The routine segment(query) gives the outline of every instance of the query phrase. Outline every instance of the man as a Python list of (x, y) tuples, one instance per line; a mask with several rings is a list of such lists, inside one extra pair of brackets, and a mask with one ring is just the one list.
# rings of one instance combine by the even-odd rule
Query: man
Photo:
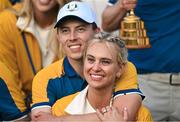
[(124, 16), (129, 10), (134, 8), (135, 14), (141, 18), (144, 22), (147, 30), (147, 34), (150, 39), (151, 48), (134, 50), (129, 50), (129, 60), (133, 62), (137, 68), (139, 75), (139, 86), (141, 90), (142, 90), (146, 97), (143, 103), (151, 110), (154, 120), (159, 121), (175, 121), (180, 120), (180, 105), (179, 101), (180, 95), (179, 90), (180, 92), (180, 57), (179, 53), (180, 45), (180, 37), (179, 39), (180, 31), (180, 24), (179, 22), (180, 14), (177, 14), (180, 10), (179, 0), (165, 0), (167, 1), (159, 0), (109, 0), (109, 4), (106, 8), (103, 13), (103, 29), (107, 31), (112, 31), (120, 28), (119, 27), (120, 23)]
[[(33, 103), (32, 108), (32, 120), (38, 120), (37, 118), (43, 114), (42, 112), (51, 113), (51, 107), (55, 102), (56, 100), (67, 96), (73, 94), (82, 90), (86, 87), (87, 83), (84, 79), (83, 72), (83, 57), (84, 50), (86, 46), (87, 41), (93, 37), (99, 30), (97, 26), (96, 18), (95, 14), (92, 10), (87, 4), (83, 2), (74, 1), (67, 4), (61, 8), (58, 14), (56, 26), (57, 30), (57, 37), (62, 46), (66, 56), (65, 58), (49, 66), (38, 73), (35, 77), (33, 81), (32, 94)], [(141, 104), (141, 98), (138, 94), (141, 94), (137, 87), (136, 71), (134, 67), (131, 63), (128, 63), (127, 67), (121, 79), (118, 80), (116, 90), (116, 98), (114, 102), (114, 106), (118, 108), (121, 112), (126, 106), (129, 113), (129, 120), (133, 120), (139, 107)], [(61, 120), (100, 120), (95, 113), (92, 114), (83, 115), (77, 116), (68, 116), (58, 118)], [(136, 92), (137, 94), (131, 94)]]

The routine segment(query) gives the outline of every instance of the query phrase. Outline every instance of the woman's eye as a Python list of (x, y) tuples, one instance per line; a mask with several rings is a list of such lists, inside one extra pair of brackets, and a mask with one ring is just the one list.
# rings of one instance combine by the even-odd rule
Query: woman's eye
[(104, 60), (100, 62), (104, 65), (109, 65), (111, 62), (112, 61)]
[(87, 61), (92, 64), (94, 61), (94, 59), (92, 58), (87, 58)]

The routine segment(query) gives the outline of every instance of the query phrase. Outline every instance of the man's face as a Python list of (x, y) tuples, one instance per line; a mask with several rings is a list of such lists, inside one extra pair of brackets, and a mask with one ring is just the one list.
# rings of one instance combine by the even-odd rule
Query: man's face
[(96, 32), (97, 31), (93, 29), (92, 24), (88, 24), (82, 21), (70, 19), (68, 20), (63, 22), (63, 24), (61, 26), (58, 30), (58, 32), (57, 37), (59, 41), (62, 45), (64, 51), (67, 57), (73, 60), (77, 60), (82, 59), (83, 53), (86, 46), (88, 40), (92, 38)]

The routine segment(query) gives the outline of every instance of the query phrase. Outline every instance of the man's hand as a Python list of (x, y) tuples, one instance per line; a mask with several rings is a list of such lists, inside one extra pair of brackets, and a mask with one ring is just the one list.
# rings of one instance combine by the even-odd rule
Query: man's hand
[(31, 119), (32, 121), (36, 121), (37, 117), (41, 114), (39, 113), (51, 114), (51, 107), (43, 107), (41, 108), (32, 109), (31, 112)]
[(128, 11), (131, 9), (134, 9), (136, 7), (137, 1), (138, 0), (119, 0), (121, 1), (120, 4), (122, 8)]
[[(43, 112), (39, 112), (35, 115), (37, 116), (34, 116), (33, 121), (56, 121), (57, 117), (52, 115), (51, 113)], [(58, 120), (60, 119), (59, 117)]]

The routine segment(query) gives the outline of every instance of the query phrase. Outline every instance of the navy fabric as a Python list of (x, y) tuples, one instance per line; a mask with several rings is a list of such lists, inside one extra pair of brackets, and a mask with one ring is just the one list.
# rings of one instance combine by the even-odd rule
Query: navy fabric
[(8, 121), (12, 120), (17, 119), (29, 113), (30, 110), (27, 110), (23, 112), (20, 111), (16, 105), (12, 97), (11, 96), (11, 95), (6, 84), (3, 80), (3, 79), (0, 78), (0, 121)]
[(141, 89), (128, 89), (126, 90), (121, 90), (113, 93), (114, 98), (116, 96), (122, 95), (133, 94), (135, 93), (141, 95), (142, 101), (145, 97), (141, 91), (139, 90)]
[(19, 2), (21, 2), (21, 0), (10, 0), (10, 1), (13, 5)]
[[(179, 20), (180, 16), (180, 1), (178, 0), (138, 0), (137, 6), (136, 6), (135, 10), (135, 14), (141, 18), (144, 21), (147, 32), (148, 37), (150, 38), (151, 48), (134, 50), (133, 49), (129, 50), (129, 60), (134, 63), (137, 69), (138, 73), (150, 73), (154, 72), (167, 73), (176, 73), (180, 72), (180, 55), (178, 54), (180, 51), (180, 24)], [(116, 3), (117, 0), (110, 0), (108, 1), (112, 4)]]
[(87, 82), (78, 75), (70, 64), (67, 58), (65, 58), (64, 61), (63, 65), (64, 69), (64, 73), (60, 78), (50, 79), (48, 83), (47, 92), (49, 100), (49, 105), (52, 106), (55, 102), (57, 100), (65, 96), (67, 96), (73, 94), (82, 90), (87, 86)]
[(114, 4), (118, 1), (116, 0), (109, 0), (109, 3)]

